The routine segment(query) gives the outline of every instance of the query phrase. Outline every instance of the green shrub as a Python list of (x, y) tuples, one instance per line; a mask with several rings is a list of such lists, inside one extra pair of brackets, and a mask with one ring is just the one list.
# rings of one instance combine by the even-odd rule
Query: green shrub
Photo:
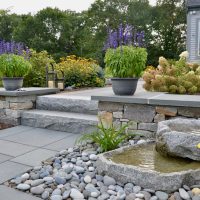
[(56, 66), (57, 71), (61, 71), (64, 75), (65, 81), (66, 86), (85, 87), (100, 87), (104, 86), (105, 82), (102, 68), (98, 65), (96, 61), (91, 59), (87, 59), (79, 57), (73, 55), (65, 58), (62, 58), (60, 63)]
[(24, 86), (29, 87), (45, 87), (46, 85), (46, 67), (51, 68), (51, 64), (55, 66), (56, 64), (52, 57), (49, 55), (47, 51), (35, 52), (37, 51), (31, 50), (30, 53), (30, 62), (32, 65), (32, 69), (25, 78), (24, 81)]
[(124, 142), (126, 140), (131, 137), (129, 134), (125, 133), (126, 129), (129, 126), (127, 125), (123, 126), (119, 129), (118, 129), (114, 126), (112, 126), (105, 128), (103, 124), (104, 123), (100, 123), (102, 124), (97, 126), (97, 131), (95, 131), (89, 134), (85, 134), (80, 138), (78, 142), (80, 143), (86, 141), (91, 141), (99, 145), (101, 148), (103, 152), (109, 151), (118, 148), (120, 143)]
[(200, 66), (197, 64), (190, 64), (186, 62), (186, 59), (182, 58), (181, 57), (179, 61), (170, 61), (170, 62), (166, 59), (162, 57), (159, 60), (159, 65), (157, 69), (154, 69), (146, 71), (145, 72), (143, 76), (144, 82), (145, 80), (144, 88), (149, 91), (170, 92), (168, 93), (179, 94), (192, 94), (199, 93), (200, 91)]
[(0, 57), (0, 76), (3, 77), (24, 77), (30, 71), (31, 67), (31, 65), (29, 61), (28, 61), (22, 56), (17, 55), (13, 54), (2, 54)]
[(121, 46), (123, 47), (119, 47), (116, 49), (108, 49), (105, 56), (105, 61), (108, 74), (111, 74), (113, 77), (124, 78), (140, 77), (145, 67), (145, 66), (147, 59), (147, 52), (145, 48), (136, 47), (130, 46)]

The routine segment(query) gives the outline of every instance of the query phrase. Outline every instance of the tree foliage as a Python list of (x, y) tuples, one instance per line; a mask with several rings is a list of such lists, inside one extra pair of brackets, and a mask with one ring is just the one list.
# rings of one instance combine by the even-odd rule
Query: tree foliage
[(149, 5), (149, 0), (96, 0), (88, 10), (78, 13), (68, 10), (66, 11), (62, 11), (56, 8), (47, 8), (40, 11), (34, 15), (29, 14), (23, 15), (12, 14), (8, 11), (4, 10), (0, 10), (0, 39), (9, 40), (14, 40), (18, 42), (23, 42), (30, 48), (40, 51), (46, 50), (50, 54), (51, 54), (57, 62), (60, 57), (75, 54), (82, 57), (92, 58), (98, 60), (101, 66), (105, 65), (103, 61), (105, 53), (103, 50), (104, 43), (106, 39), (108, 27), (114, 29), (118, 27), (120, 23), (133, 25), (138, 31), (145, 30), (145, 35), (146, 47), (148, 51), (148, 64), (156, 66), (157, 62), (159, 56), (163, 55), (168, 58), (173, 59), (178, 58), (178, 55), (185, 49), (186, 23), (186, 17), (185, 0), (157, 0), (156, 6)]

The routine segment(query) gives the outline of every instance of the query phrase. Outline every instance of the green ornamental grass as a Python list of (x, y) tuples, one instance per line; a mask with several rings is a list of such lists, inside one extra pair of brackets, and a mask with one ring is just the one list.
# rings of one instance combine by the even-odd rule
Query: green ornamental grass
[(107, 73), (112, 75), (113, 77), (122, 78), (127, 78), (140, 77), (145, 67), (147, 59), (147, 52), (145, 48), (130, 46), (122, 46), (115, 49), (108, 49), (105, 56), (105, 60)]
[(2, 54), (0, 57), (0, 76), (3, 77), (11, 77), (9, 78), (18, 77), (23, 77), (28, 74), (31, 69), (31, 65), (29, 61), (27, 60), (22, 56), (17, 55), (13, 54)]
[(78, 143), (87, 142), (87, 141), (91, 141), (97, 144), (101, 147), (102, 151), (104, 152), (108, 151), (113, 150), (119, 147), (119, 144), (125, 141), (131, 137), (134, 136), (126, 133), (125, 133), (128, 126), (128, 125), (123, 126), (120, 128), (119, 129), (112, 125), (107, 128), (106, 129), (101, 121), (100, 125), (97, 126), (97, 130), (93, 132), (88, 134), (84, 134), (78, 141)]

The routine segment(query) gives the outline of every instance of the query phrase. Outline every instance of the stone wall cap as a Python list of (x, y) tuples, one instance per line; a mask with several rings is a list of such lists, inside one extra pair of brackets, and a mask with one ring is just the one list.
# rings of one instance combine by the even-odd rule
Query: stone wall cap
[(117, 96), (113, 94), (108, 95), (104, 95), (92, 96), (91, 99), (94, 100), (102, 101), (107, 102), (129, 103), (135, 104), (139, 104), (167, 106), (189, 107), (200, 107), (200, 95), (180, 95), (155, 92), (139, 92), (141, 93), (137, 93), (133, 96)]
[(35, 87), (32, 87), (28, 88), (22, 88), (21, 90), (17, 91), (7, 91), (3, 88), (0, 88), (0, 96), (11, 96), (15, 97), (22, 96), (39, 95), (51, 94), (58, 93), (60, 90), (56, 88), (43, 88)]

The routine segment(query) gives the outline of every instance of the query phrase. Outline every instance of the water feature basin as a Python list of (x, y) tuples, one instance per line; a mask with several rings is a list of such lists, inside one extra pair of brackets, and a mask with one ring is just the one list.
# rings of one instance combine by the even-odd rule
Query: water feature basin
[(123, 184), (129, 182), (139, 185), (145, 188), (156, 190), (160, 190), (168, 192), (172, 192), (180, 188), (184, 184), (191, 186), (191, 185), (200, 184), (200, 162), (194, 161), (188, 159), (178, 158), (164, 157), (157, 153), (155, 149), (155, 142), (148, 142), (145, 144), (125, 147), (99, 155), (99, 159), (97, 163), (97, 168), (100, 173), (105, 173), (111, 176)]

